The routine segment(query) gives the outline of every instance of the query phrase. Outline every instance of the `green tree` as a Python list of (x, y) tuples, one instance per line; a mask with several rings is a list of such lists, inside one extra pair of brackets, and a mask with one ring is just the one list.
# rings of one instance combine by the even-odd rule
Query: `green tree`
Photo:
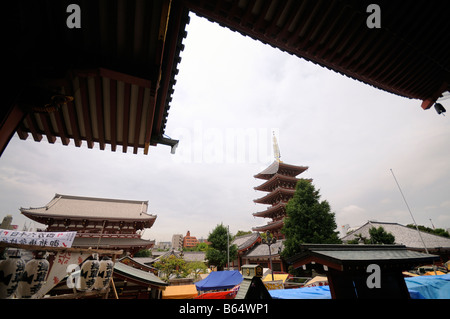
[(433, 233), (437, 235), (449, 238), (450, 236), (449, 232), (444, 229), (440, 228), (437, 228), (433, 230)]
[(184, 277), (187, 273), (187, 265), (183, 258), (178, 257), (174, 255), (171, 255), (167, 257), (162, 257), (159, 261), (155, 262), (153, 266), (159, 270), (161, 279), (168, 282), (170, 278), (174, 276), (177, 278)]
[(192, 262), (188, 262), (187, 265), (187, 272), (194, 275), (194, 281), (196, 281), (201, 273), (206, 273), (207, 269), (207, 267), (204, 262), (199, 261), (196, 261)]
[(395, 236), (390, 233), (386, 232), (384, 228), (380, 226), (381, 227), (375, 228), (377, 227), (372, 227), (369, 229), (369, 233), (370, 237), (369, 242), (372, 244), (394, 244), (395, 242)]
[(206, 251), (208, 248), (208, 244), (206, 243), (200, 243), (196, 245), (196, 247), (195, 251)]
[(359, 234), (355, 234), (355, 238), (352, 240), (347, 241), (347, 244), (358, 244), (362, 243), (367, 244), (369, 243), (369, 240), (360, 233)]
[(284, 259), (292, 256), (299, 252), (299, 245), (305, 243), (332, 244), (341, 243), (336, 230), (337, 226), (335, 219), (335, 214), (330, 211), (330, 205), (326, 200), (320, 201), (320, 196), (319, 191), (315, 189), (314, 185), (308, 180), (300, 179), (297, 183), (295, 193), (286, 206), (286, 213), (287, 215), (282, 231), (286, 238), (284, 245), (285, 247), (281, 254)]
[(369, 230), (369, 239), (361, 235), (363, 234), (355, 234), (355, 239), (351, 240), (346, 243), (351, 244), (357, 244), (361, 243), (368, 244), (394, 244), (395, 242), (395, 236), (390, 233), (386, 232), (384, 228), (381, 226), (377, 228), (372, 226)]
[[(208, 261), (208, 265), (216, 265), (218, 270), (223, 270), (223, 269), (227, 262), (227, 252), (228, 242), (231, 243), (233, 237), (228, 236), (228, 232), (226, 227), (222, 224), (219, 224), (209, 235), (207, 240), (211, 243), (207, 251), (205, 257)], [(234, 260), (237, 256), (237, 245), (230, 245), (229, 250), (229, 258), (230, 262)]]
[(249, 231), (246, 231), (238, 230), (238, 231), (235, 236), (236, 237), (250, 234), (253, 232)]
[[(421, 231), (437, 235), (449, 238), (450, 236), (449, 232), (448, 232), (444, 229), (440, 228), (437, 228), (433, 229), (422, 225), (418, 225), (417, 228)], [(416, 226), (413, 224), (409, 224), (405, 226), (407, 227), (415, 229), (416, 229)]]
[(134, 257), (148, 257), (152, 256), (152, 254), (150, 250), (146, 249), (143, 249), (139, 251), (134, 254)]
[(208, 248), (208, 244), (206, 243), (199, 243), (194, 247), (187, 247), (183, 248), (183, 251), (206, 251)]

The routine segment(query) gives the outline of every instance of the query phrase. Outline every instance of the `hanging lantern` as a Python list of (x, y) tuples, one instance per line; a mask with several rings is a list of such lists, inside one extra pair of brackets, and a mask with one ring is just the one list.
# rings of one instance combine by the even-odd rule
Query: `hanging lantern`
[(44, 257), (42, 253), (38, 253), (34, 259), (32, 259), (26, 263), (22, 278), (18, 285), (16, 296), (19, 298), (32, 298), (32, 296), (36, 294), (45, 282), (49, 269), (49, 263)]
[(4, 260), (0, 264), (0, 299), (4, 299), (9, 297), (13, 295), (17, 288), (20, 280), (24, 271), (25, 263), (21, 257), (17, 249), (15, 255), (10, 255)]
[(90, 256), (89, 258), (85, 260), (81, 266), (80, 273), (79, 283), (79, 287), (76, 287), (81, 291), (88, 291), (92, 289), (96, 280), (98, 274), (100, 263), (98, 260), (97, 256)]
[(100, 260), (99, 271), (94, 285), (94, 289), (99, 290), (105, 289), (109, 285), (110, 279), (112, 275), (114, 266), (114, 262), (108, 257), (103, 257), (101, 261)]

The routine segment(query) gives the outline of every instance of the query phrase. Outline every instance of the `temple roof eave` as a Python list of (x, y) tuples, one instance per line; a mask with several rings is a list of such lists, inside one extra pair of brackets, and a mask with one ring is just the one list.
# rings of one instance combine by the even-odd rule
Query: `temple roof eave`
[(81, 218), (86, 219), (103, 218), (124, 220), (127, 219), (138, 220), (150, 218), (151, 215), (147, 213), (148, 207), (148, 201), (126, 200), (118, 199), (100, 198), (76, 196), (68, 195), (56, 194), (49, 203), (42, 207), (19, 208), (21, 212), (35, 215), (39, 215), (47, 217), (56, 217), (63, 216), (76, 219)]
[(139, 247), (152, 247), (156, 244), (154, 240), (147, 240), (140, 238), (120, 238), (120, 236), (112, 236), (107, 234), (103, 234), (99, 242), (99, 237), (85, 237), (79, 236), (75, 237), (73, 244), (74, 247), (86, 248), (95, 246), (97, 244), (103, 247), (118, 247), (122, 248)]
[(154, 222), (158, 216), (145, 213), (141, 214), (140, 218), (129, 218), (125, 217), (119, 218), (94, 216), (84, 215), (79, 215), (75, 216), (71, 215), (57, 215), (51, 214), (48, 215), (44, 214), (40, 211), (33, 211), (33, 208), (28, 209), (20, 208), (20, 212), (27, 217), (33, 220), (49, 219), (64, 219), (79, 220), (81, 221), (86, 219), (93, 221), (97, 220), (102, 221), (102, 220), (115, 221), (119, 221), (130, 222), (134, 221), (143, 222)]
[(277, 187), (277, 188), (268, 194), (263, 197), (254, 200), (255, 203), (268, 204), (270, 204), (271, 201), (274, 197), (279, 196), (286, 195), (290, 197), (291, 197), (294, 195), (295, 191), (295, 189), (287, 189), (279, 187)]
[(270, 191), (271, 186), (273, 186), (278, 182), (288, 182), (292, 183), (295, 188), (296, 183), (298, 182), (299, 178), (279, 174), (275, 174), (268, 180), (262, 184), (253, 188), (256, 190), (263, 191)]
[(261, 239), (260, 234), (256, 232), (256, 233), (247, 234), (247, 235), (238, 236), (234, 239), (232, 244), (235, 244), (238, 248), (238, 253), (242, 253), (250, 249), (257, 243), (261, 241)]
[(281, 219), (281, 220), (270, 222), (265, 225), (253, 227), (252, 230), (253, 231), (263, 232), (269, 230), (278, 229), (284, 226), (284, 219)]
[[(307, 170), (310, 167), (304, 166), (298, 166), (284, 163), (280, 161), (274, 161), (271, 165), (261, 172), (253, 176), (256, 178), (269, 180), (267, 179), (269, 179), (275, 174), (281, 171), (282, 170), (289, 170), (290, 172), (289, 176), (295, 177), (296, 176)], [(281, 175), (285, 175), (287, 174), (283, 174)]]
[(107, 198), (98, 198), (57, 194), (44, 206), (38, 207), (20, 208), (20, 212), (26, 216), (34, 220), (37, 218), (44, 219), (51, 218), (55, 219), (88, 220), (101, 220), (122, 221), (126, 222), (131, 221), (148, 221), (156, 219), (155, 215), (147, 213), (149, 201), (115, 199)]
[(285, 211), (285, 209), (287, 202), (282, 201), (278, 203), (266, 209), (266, 210), (254, 213), (252, 215), (256, 217), (270, 217), (270, 216), (279, 212)]

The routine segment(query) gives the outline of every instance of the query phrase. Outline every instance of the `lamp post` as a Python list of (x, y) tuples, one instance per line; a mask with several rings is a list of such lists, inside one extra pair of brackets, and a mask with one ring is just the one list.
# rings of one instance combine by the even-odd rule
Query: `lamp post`
[(271, 245), (275, 244), (277, 240), (276, 239), (275, 237), (272, 237), (271, 233), (268, 231), (266, 231), (266, 238), (264, 238), (262, 239), (262, 243), (268, 245), (269, 251), (269, 258), (270, 266), (272, 277), (272, 281), (274, 281), (273, 269), (272, 265), (271, 246)]

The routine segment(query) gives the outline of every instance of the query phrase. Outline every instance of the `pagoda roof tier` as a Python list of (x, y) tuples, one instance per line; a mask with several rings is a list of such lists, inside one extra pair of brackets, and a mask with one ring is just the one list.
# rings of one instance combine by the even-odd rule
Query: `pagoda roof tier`
[(279, 201), (288, 201), (294, 195), (295, 191), (295, 189), (289, 189), (278, 187), (277, 188), (273, 190), (273, 191), (261, 198), (257, 199), (254, 200), (255, 203), (266, 204), (271, 204), (275, 203)]
[(279, 186), (279, 187), (290, 188), (295, 188), (296, 184), (299, 179), (295, 177), (283, 175), (277, 173), (277, 174), (274, 175), (268, 180), (262, 184), (256, 187), (254, 187), (255, 190), (264, 191), (271, 191), (275, 188)]
[(253, 216), (257, 217), (272, 218), (275, 216), (281, 215), (285, 215), (286, 210), (285, 209), (287, 202), (282, 201), (278, 203), (266, 209), (266, 210), (255, 213), (253, 213)]
[(268, 180), (274, 175), (278, 173), (282, 175), (294, 177), (307, 170), (309, 168), (306, 166), (299, 166), (283, 163), (285, 162), (278, 161), (274, 161), (271, 165), (261, 172), (253, 176), (256, 178)]
[(284, 223), (284, 219), (280, 219), (282, 220), (279, 220), (267, 223), (266, 225), (253, 227), (252, 230), (252, 231), (263, 232), (269, 230), (269, 231), (279, 229), (283, 227)]
[(73, 221), (92, 220), (125, 221), (151, 222), (151, 226), (157, 217), (156, 215), (147, 214), (148, 205), (148, 201), (127, 200), (84, 197), (55, 194), (54, 198), (44, 207), (32, 208), (20, 208), (21, 213), (33, 220), (41, 222), (50, 219), (69, 219)]

